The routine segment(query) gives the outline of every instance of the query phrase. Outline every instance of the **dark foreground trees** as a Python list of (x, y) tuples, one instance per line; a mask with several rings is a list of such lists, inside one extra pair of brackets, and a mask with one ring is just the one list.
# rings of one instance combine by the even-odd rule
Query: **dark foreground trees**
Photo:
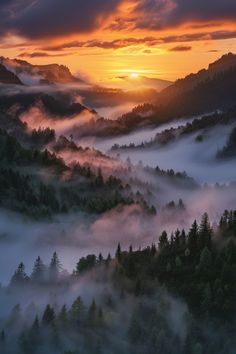
[[(95, 354), (99, 353), (150, 354), (232, 354), (236, 345), (235, 331), (236, 306), (235, 302), (236, 288), (236, 211), (225, 211), (218, 226), (213, 228), (206, 213), (200, 223), (194, 221), (189, 231), (179, 230), (169, 236), (165, 231), (160, 235), (158, 247), (154, 244), (143, 249), (134, 250), (131, 245), (128, 251), (123, 251), (119, 243), (114, 258), (91, 255), (80, 259), (72, 275), (66, 274), (62, 271), (60, 260), (55, 252), (48, 267), (44, 265), (40, 257), (37, 257), (31, 277), (27, 276), (22, 262), (15, 273), (8, 288), (0, 290), (9, 294), (17, 293), (19, 297), (33, 295), (40, 304), (41, 295), (47, 292), (51, 294), (63, 293), (63, 303), (59, 304), (55, 300), (42, 306), (32, 304), (25, 310), (19, 303), (13, 308), (8, 318), (0, 319), (1, 332), (0, 337), (0, 347), (3, 354), (27, 353), (34, 354), (52, 353)], [(78, 296), (71, 301), (71, 293), (78, 288)]]

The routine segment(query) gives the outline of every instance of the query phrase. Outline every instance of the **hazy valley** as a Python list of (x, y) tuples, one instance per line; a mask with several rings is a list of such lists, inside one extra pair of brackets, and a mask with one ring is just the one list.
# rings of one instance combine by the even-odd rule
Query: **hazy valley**
[(73, 75), (67, 67), (59, 65), (34, 65), (21, 60), (0, 59), (0, 265), (1, 271), (0, 308), (0, 352), (4, 354), (20, 353), (101, 354), (131, 353), (150, 354), (235, 354), (235, 329), (236, 203), (236, 55), (229, 53), (213, 63), (206, 69), (175, 82), (160, 80), (151, 87), (124, 90), (99, 86)]

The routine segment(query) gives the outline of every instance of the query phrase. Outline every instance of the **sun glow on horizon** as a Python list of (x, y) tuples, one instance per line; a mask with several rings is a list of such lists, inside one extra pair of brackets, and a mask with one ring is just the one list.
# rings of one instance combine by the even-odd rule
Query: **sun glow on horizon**
[(137, 79), (139, 76), (140, 75), (136, 72), (132, 72), (131, 71), (130, 76), (132, 79)]

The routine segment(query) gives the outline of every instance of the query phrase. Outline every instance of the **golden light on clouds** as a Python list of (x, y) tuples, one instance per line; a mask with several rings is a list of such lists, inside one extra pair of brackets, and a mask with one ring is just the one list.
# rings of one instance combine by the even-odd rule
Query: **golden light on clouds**
[[(94, 2), (90, 0), (85, 3), (87, 20), (83, 21), (85, 14), (77, 13), (81, 18), (81, 22), (73, 15), (82, 0), (73, 1), (74, 8), (64, 10), (71, 14), (71, 22), (62, 21), (64, 5), (58, 6), (59, 14), (55, 14), (54, 29), (50, 22), (50, 16), (46, 15), (49, 22), (45, 19), (45, 30), (41, 25), (40, 19), (35, 16), (36, 21), (35, 26), (39, 26), (32, 35), (26, 23), (21, 25), (17, 35), (7, 29), (5, 36), (1, 37), (0, 46), (2, 55), (26, 60), (35, 64), (47, 64), (55, 62), (66, 65), (75, 73), (79, 71), (83, 72), (99, 84), (115, 84), (118, 76), (127, 75), (134, 79), (144, 75), (153, 78), (173, 80), (205, 67), (224, 53), (231, 51), (236, 52), (236, 26), (230, 6), (233, 7), (231, 0), (229, 4), (229, 9), (223, 13), (217, 1), (209, 0), (203, 12), (204, 7), (201, 0), (198, 5), (195, 0), (189, 0), (189, 4), (185, 10), (186, 15), (179, 10), (184, 3), (177, 0), (136, 0), (132, 1), (124, 0), (101, 0), (101, 5), (98, 10), (93, 6)], [(192, 6), (195, 12), (187, 13)]]

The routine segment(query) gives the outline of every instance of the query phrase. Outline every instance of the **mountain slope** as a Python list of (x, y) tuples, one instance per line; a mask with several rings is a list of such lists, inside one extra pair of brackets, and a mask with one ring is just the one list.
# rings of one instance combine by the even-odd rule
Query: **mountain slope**
[[(50, 95), (46, 93), (18, 93), (10, 95), (0, 95), (0, 102), (1, 110), (5, 112), (11, 111), (12, 114), (16, 117), (33, 107), (37, 107), (41, 110), (47, 112), (53, 119), (53, 116), (62, 117), (72, 117), (77, 115), (83, 112), (83, 111), (90, 112), (88, 108), (82, 105), (78, 102), (72, 102), (70, 94), (62, 93), (55, 91), (54, 96)], [(95, 111), (91, 111), (92, 113), (96, 113)]]
[(22, 85), (22, 83), (18, 77), (13, 73), (12, 72), (7, 70), (4, 66), (0, 64), (0, 83), (7, 84)]
[(228, 79), (227, 72), (233, 71), (236, 67), (236, 55), (231, 53), (227, 53), (229, 54), (224, 55), (218, 60), (210, 64), (207, 69), (200, 70), (197, 74), (191, 74), (182, 79), (177, 80), (174, 84), (168, 87), (161, 92), (157, 97), (158, 101), (163, 98), (166, 100), (170, 100), (174, 97), (193, 90), (206, 83), (211, 81), (212, 83), (220, 76), (224, 79), (222, 80)]
[(9, 71), (10, 71), (20, 79), (23, 83), (27, 85), (38, 84), (58, 84), (77, 83), (81, 83), (82, 81), (72, 75), (70, 71), (66, 66), (62, 65), (55, 64), (43, 65), (35, 65), (31, 64), (26, 61), (15, 59), (14, 60), (2, 57), (1, 56), (0, 63)]
[(184, 117), (202, 114), (218, 110), (226, 111), (236, 105), (236, 55), (229, 53), (221, 58), (216, 62), (209, 65), (208, 69), (202, 70), (196, 74), (192, 74), (181, 80), (177, 80), (174, 84), (157, 94), (156, 98), (154, 103), (141, 105), (136, 107), (130, 112), (124, 115), (114, 122), (110, 120), (97, 120), (93, 126), (87, 124), (81, 132), (85, 135), (96, 135), (103, 136), (125, 134), (135, 129), (153, 125), (158, 125), (174, 119)]

